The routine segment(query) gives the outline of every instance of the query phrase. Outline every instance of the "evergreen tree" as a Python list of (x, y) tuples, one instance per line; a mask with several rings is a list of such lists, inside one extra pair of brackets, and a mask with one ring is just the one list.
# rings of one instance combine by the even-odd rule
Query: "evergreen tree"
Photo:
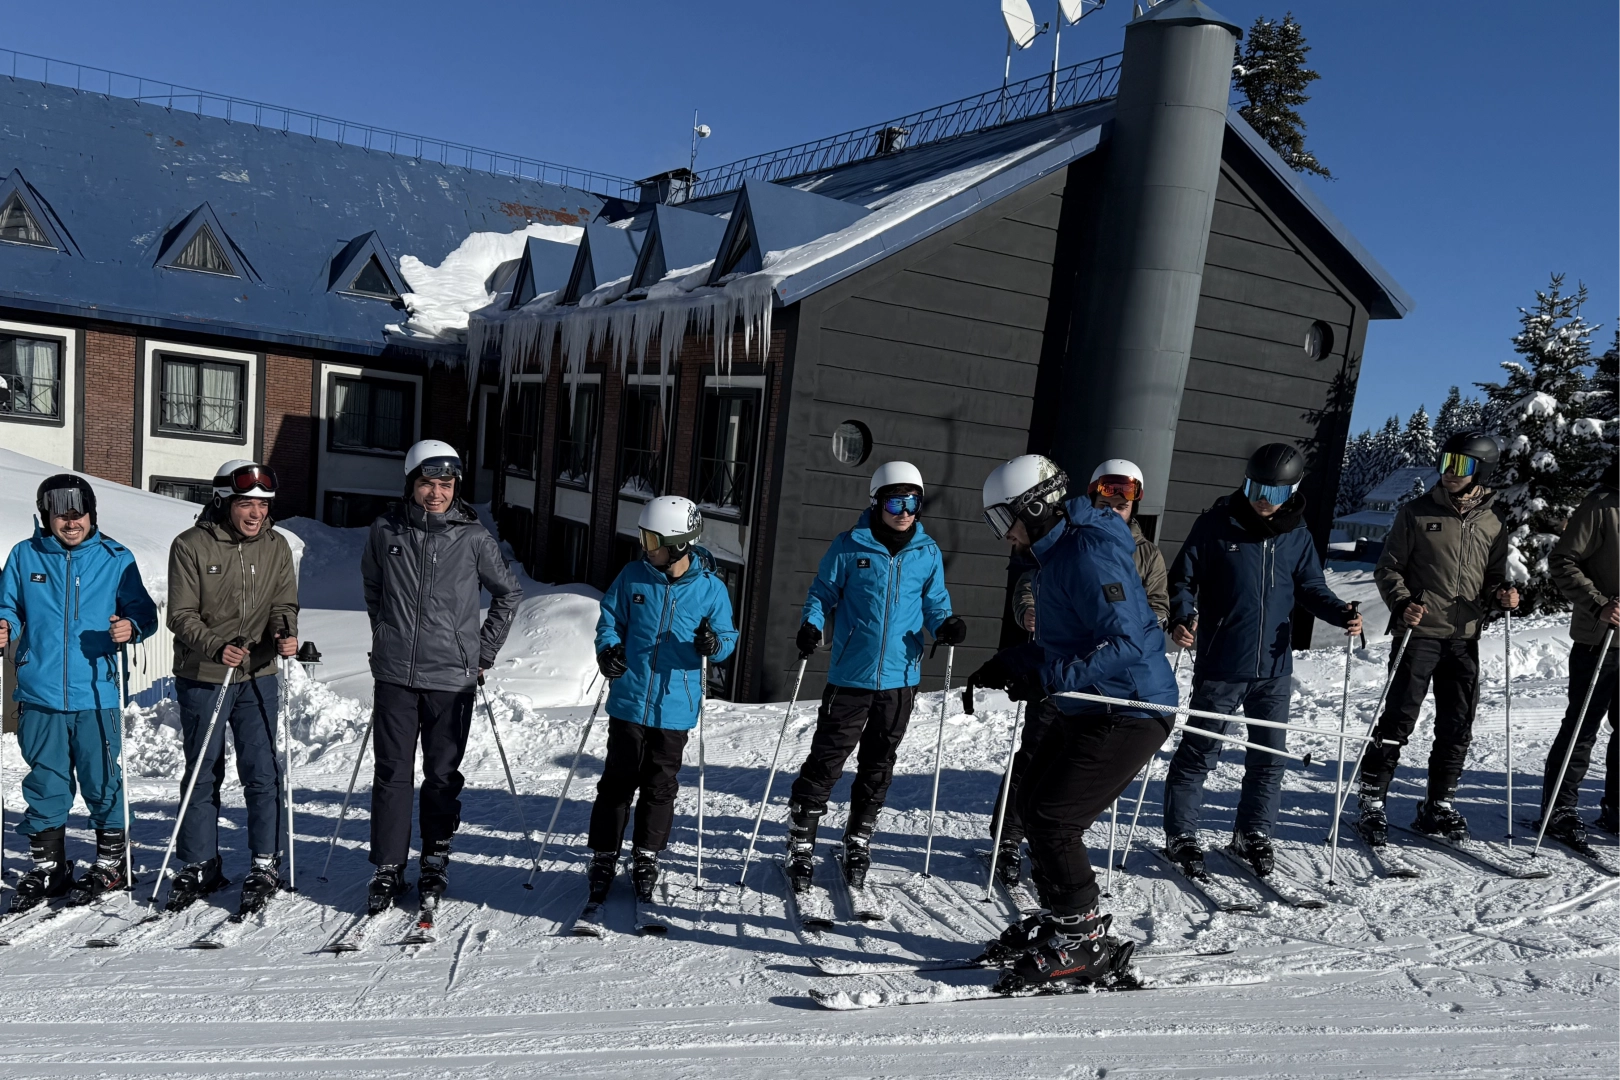
[(1553, 275), (1548, 291), (1537, 291), (1535, 308), (1521, 310), (1521, 331), (1511, 340), (1520, 360), (1502, 362), (1505, 381), (1477, 384), (1486, 392), (1485, 412), (1503, 447), (1502, 459), (1490, 485), (1501, 492), (1499, 503), (1507, 519), (1514, 560), (1529, 578), (1521, 587), (1527, 611), (1555, 611), (1568, 607), (1547, 573), (1547, 555), (1572, 513), (1612, 457), (1617, 423), (1612, 417), (1612, 380), (1606, 389), (1601, 372), (1593, 372), (1590, 340), (1597, 327), (1586, 322), (1580, 312), (1588, 296), (1584, 285), (1568, 296), (1563, 291), (1563, 275)]
[(1281, 23), (1258, 16), (1248, 33), (1242, 54), (1234, 68), (1235, 81), (1246, 102), (1238, 112), (1293, 170), (1332, 178), (1330, 173), (1304, 145), (1305, 122), (1296, 109), (1310, 100), (1304, 90), (1321, 75), (1305, 65), (1309, 47), (1299, 25), (1288, 12)]
[(1438, 454), (1435, 437), (1426, 408), (1421, 404), (1408, 420), (1403, 436), (1403, 466), (1425, 467), (1433, 465), (1437, 459)]
[(1436, 418), (1434, 426), (1434, 437), (1438, 446), (1457, 433), (1480, 430), (1484, 425), (1481, 402), (1476, 398), (1462, 398), (1458, 386), (1452, 386)]
[(1372, 436), (1370, 462), (1371, 483), (1369, 489), (1378, 485), (1394, 471), (1406, 463), (1405, 448), (1405, 437), (1398, 417), (1390, 416), (1379, 431)]
[(1355, 512), (1360, 509), (1363, 501), (1375, 482), (1372, 476), (1372, 433), (1364, 430), (1353, 439), (1347, 440), (1335, 509), (1335, 517)]

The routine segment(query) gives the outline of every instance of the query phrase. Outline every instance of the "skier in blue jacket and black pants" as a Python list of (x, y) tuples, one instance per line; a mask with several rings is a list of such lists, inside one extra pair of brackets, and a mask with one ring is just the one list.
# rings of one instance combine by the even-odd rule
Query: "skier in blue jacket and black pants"
[[(1241, 705), (1245, 716), (1282, 723), (1288, 719), (1292, 668), (1292, 613), (1296, 604), (1352, 635), (1361, 632), (1361, 616), (1327, 587), (1313, 537), (1302, 521), (1306, 500), (1297, 490), (1304, 473), (1304, 457), (1291, 445), (1275, 443), (1262, 446), (1250, 457), (1241, 490), (1223, 498), (1196, 520), (1169, 572), (1172, 641), (1184, 648), (1197, 644), (1190, 708), (1232, 714)], [(1190, 873), (1202, 872), (1204, 857), (1196, 835), (1206, 776), (1218, 760), (1223, 743), (1192, 734), (1195, 727), (1226, 734), (1227, 722), (1194, 718), (1172, 759), (1165, 782), (1164, 821), (1170, 858)], [(1232, 850), (1263, 877), (1275, 864), (1271, 837), (1278, 815), (1286, 759), (1252, 749), (1246, 751), (1245, 774), (1237, 809)], [(1286, 730), (1249, 725), (1248, 741), (1281, 750), (1285, 748)]]
[(645, 559), (631, 562), (621, 571), (603, 597), (596, 633), (599, 670), (613, 683), (606, 703), (609, 715), (607, 754), (590, 820), (588, 842), (595, 855), (587, 873), (592, 903), (604, 901), (614, 878), (632, 799), (637, 798), (633, 836), (632, 882), (639, 900), (651, 901), (658, 874), (657, 853), (666, 847), (671, 829), (683, 752), (707, 691), (700, 678), (704, 659), (721, 663), (734, 651), (737, 639), (729, 594), (707, 551), (696, 543), (702, 534), (703, 516), (689, 499), (663, 495), (645, 504), (638, 523)]
[(817, 826), (848, 756), (859, 747), (844, 842), (843, 869), (849, 883), (860, 888), (870, 863), (869, 848), (916, 696), (927, 628), (937, 643), (953, 646), (965, 640), (966, 624), (952, 613), (940, 550), (919, 523), (924, 484), (920, 471), (908, 462), (890, 462), (877, 469), (869, 484), (870, 505), (852, 528), (835, 538), (821, 562), (805, 602), (797, 643), (801, 656), (811, 655), (822, 641), (829, 618), (833, 621), (830, 666), (810, 750), (791, 789), (788, 873), (796, 891), (810, 889)]
[[(74, 890), (73, 903), (87, 903), (103, 893), (126, 888), (125, 780), (119, 769), (122, 722), (119, 712), (120, 647), (146, 639), (157, 630), (157, 613), (130, 552), (98, 530), (94, 489), (80, 476), (60, 473), (41, 482), (36, 498), (40, 522), (33, 537), (11, 549), (0, 584), (0, 649), (14, 645), (19, 748), (30, 769), (21, 786), (28, 807), (18, 828), (29, 840), (34, 867), (18, 884), (9, 910), (17, 913)], [(77, 787), (83, 794), (97, 838), (97, 859), (76, 884), (65, 848), (65, 828)]]

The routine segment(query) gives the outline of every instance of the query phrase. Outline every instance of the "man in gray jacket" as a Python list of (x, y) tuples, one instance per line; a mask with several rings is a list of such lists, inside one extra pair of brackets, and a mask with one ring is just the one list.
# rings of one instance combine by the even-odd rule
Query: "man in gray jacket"
[[(421, 742), (424, 775), (420, 811), (421, 855), (418, 887), (425, 901), (436, 901), (446, 888), (450, 845), (460, 820), (461, 764), (470, 730), (476, 686), (503, 646), (522, 592), (493, 539), (458, 493), (462, 462), (452, 446), (436, 440), (422, 440), (406, 456), (406, 499), (373, 522), (362, 560), (364, 589), (373, 635), (370, 665), (375, 680), (373, 738), (375, 763), (370, 860), (376, 867), (367, 904), (373, 913), (386, 909), (405, 890), (404, 871), (409, 852), (416, 743)], [(492, 595), (491, 607), (480, 627), (480, 585)]]

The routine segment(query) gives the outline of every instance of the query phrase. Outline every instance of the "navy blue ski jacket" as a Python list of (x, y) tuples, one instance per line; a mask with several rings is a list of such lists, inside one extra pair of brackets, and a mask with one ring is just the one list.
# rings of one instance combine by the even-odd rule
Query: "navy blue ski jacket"
[(1351, 612), (1327, 586), (1312, 535), (1303, 523), (1304, 498), (1296, 495), (1265, 526), (1240, 493), (1221, 498), (1195, 521), (1169, 572), (1172, 626), (1197, 620), (1194, 678), (1237, 681), (1283, 677), (1292, 673), (1291, 614), (1297, 603), (1333, 626), (1347, 626)]
[[(1165, 638), (1149, 602), (1134, 560), (1135, 541), (1128, 523), (1111, 509), (1095, 508), (1082, 496), (1066, 503), (1067, 517), (1033, 545), (1032, 554), (1040, 566), (1033, 579), (1036, 608), (1036, 644), (1042, 652), (1041, 681), (1049, 694), (1075, 691), (1168, 705), (1179, 704), (1177, 684), (1165, 655)], [(1102, 712), (1109, 706), (1054, 696), (1053, 701), (1060, 712), (1072, 715)], [(1160, 718), (1168, 731), (1173, 724), (1173, 715), (1114, 707), (1115, 713)]]

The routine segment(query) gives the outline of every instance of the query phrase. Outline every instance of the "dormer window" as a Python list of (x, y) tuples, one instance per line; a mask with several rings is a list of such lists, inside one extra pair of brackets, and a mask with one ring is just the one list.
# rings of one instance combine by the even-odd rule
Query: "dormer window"
[(234, 269), (207, 224), (201, 226), (170, 265), (178, 268), (226, 276), (236, 276)]
[(13, 191), (0, 209), (0, 240), (43, 247), (53, 247), (44, 231), (28, 209), (17, 192)]
[(372, 255), (352, 281), (346, 291), (353, 293), (394, 301), (400, 299), (400, 295), (396, 290), (376, 256)]

